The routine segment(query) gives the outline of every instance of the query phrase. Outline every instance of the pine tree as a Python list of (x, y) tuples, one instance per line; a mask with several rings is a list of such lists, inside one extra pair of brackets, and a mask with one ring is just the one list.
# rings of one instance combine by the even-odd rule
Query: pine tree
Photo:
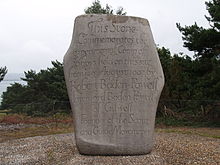
[(5, 67), (2, 68), (1, 66), (0, 71), (0, 82), (4, 79), (4, 75), (5, 76), (7, 72), (7, 68)]
[[(95, 0), (92, 4), (92, 6), (91, 6), (86, 9), (85, 8), (85, 13), (88, 14), (109, 14), (113, 15), (114, 13), (114, 9), (113, 11), (112, 7), (107, 4), (106, 3), (106, 7), (105, 8), (101, 6), (101, 4), (99, 0)], [(125, 10), (121, 7), (119, 7), (116, 11), (116, 15), (126, 15), (126, 12), (123, 11)]]
[(194, 25), (182, 27), (178, 22), (177, 25), (178, 28), (182, 34), (183, 35), (184, 47), (187, 47), (190, 51), (194, 51), (196, 53), (195, 56), (198, 59), (205, 58), (205, 60), (212, 58), (217, 58), (220, 53), (220, 0), (212, 0), (210, 1), (205, 3), (210, 16), (205, 16), (210, 25), (210, 28), (205, 28), (198, 26), (196, 22)]

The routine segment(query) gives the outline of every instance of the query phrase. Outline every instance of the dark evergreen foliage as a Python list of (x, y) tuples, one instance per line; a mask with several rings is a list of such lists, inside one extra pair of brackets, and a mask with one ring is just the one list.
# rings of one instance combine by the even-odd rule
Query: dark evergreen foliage
[(26, 81), (28, 85), (23, 85), (16, 83), (7, 88), (7, 91), (3, 93), (2, 99), (2, 103), (1, 107), (5, 109), (12, 109), (12, 112), (21, 113), (25, 113), (32, 116), (36, 116), (49, 115), (52, 113), (56, 113), (59, 111), (63, 111), (69, 113), (70, 106), (69, 103), (66, 87), (63, 70), (63, 64), (57, 61), (52, 61), (53, 68), (47, 68), (46, 70), (42, 70), (38, 73), (32, 70), (25, 72), (25, 78), (22, 78), (22, 80)]
[[(92, 4), (92, 6), (91, 6), (86, 9), (85, 8), (85, 13), (88, 14), (109, 14), (113, 15), (114, 13), (114, 9), (113, 11), (112, 7), (107, 4), (106, 3), (106, 7), (105, 8), (101, 6), (100, 2), (99, 0), (95, 0)], [(123, 11), (125, 10), (121, 7), (119, 7), (116, 11), (116, 15), (126, 15), (126, 12)]]
[(1, 66), (0, 71), (0, 82), (4, 79), (4, 75), (5, 76), (7, 72), (7, 68), (5, 67), (2, 68)]
[(182, 27), (180, 24), (177, 24), (178, 29), (179, 29), (183, 36), (184, 46), (188, 48), (190, 51), (194, 51), (196, 53), (195, 56), (197, 58), (204, 58), (207, 60), (214, 57), (215, 59), (220, 53), (220, 1), (218, 0), (212, 0), (208, 2), (206, 2), (207, 9), (210, 15), (211, 16), (206, 16), (207, 21), (209, 21), (210, 27), (211, 28), (206, 29), (202, 27), (199, 27), (196, 22), (194, 25)]

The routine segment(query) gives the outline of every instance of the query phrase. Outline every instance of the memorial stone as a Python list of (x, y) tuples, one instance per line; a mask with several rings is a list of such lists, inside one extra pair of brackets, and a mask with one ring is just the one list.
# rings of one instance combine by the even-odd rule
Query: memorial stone
[(76, 18), (74, 28), (72, 41), (68, 50), (64, 58), (64, 70), (68, 93), (73, 113), (74, 121), (76, 145), (81, 154), (96, 155), (131, 155), (146, 154), (151, 152), (154, 143), (153, 138), (156, 111), (159, 99), (164, 83), (164, 76), (148, 21), (142, 18), (126, 16), (102, 15), (81, 15)]

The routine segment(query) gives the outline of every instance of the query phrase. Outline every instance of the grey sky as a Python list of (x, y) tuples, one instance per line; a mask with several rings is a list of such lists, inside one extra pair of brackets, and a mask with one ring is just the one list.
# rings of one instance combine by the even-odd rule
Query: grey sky
[[(69, 46), (71, 40), (74, 20), (76, 16), (84, 13), (84, 9), (92, 4), (93, 0), (18, 0), (0, 0), (0, 66), (7, 66), (10, 73), (20, 73), (32, 69), (37, 71), (51, 66), (51, 61), (54, 60), (62, 61), (63, 57)], [(208, 23), (203, 15), (208, 15), (205, 4), (205, 0), (135, 0), (130, 1), (122, 0), (101, 0), (101, 4), (105, 5), (107, 3), (115, 9), (121, 5), (127, 11), (127, 15), (137, 16), (145, 18), (149, 20), (153, 33), (155, 42), (160, 46), (164, 46), (172, 51), (172, 53), (176, 53), (183, 52), (189, 55), (193, 55), (193, 52), (188, 52), (182, 45), (181, 35), (176, 27), (176, 23), (178, 22), (182, 25), (192, 25), (196, 21), (198, 25), (208, 27)]]

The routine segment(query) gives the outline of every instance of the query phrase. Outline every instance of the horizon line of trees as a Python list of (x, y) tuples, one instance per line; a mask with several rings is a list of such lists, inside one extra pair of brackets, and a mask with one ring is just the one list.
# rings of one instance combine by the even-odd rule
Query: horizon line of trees
[[(206, 18), (210, 25), (210, 27), (206, 29), (195, 24), (190, 26), (186, 26), (182, 27), (178, 22), (177, 27), (181, 33), (184, 42), (184, 46), (195, 53), (194, 59), (181, 53), (172, 55), (168, 48), (158, 48), (158, 52), (166, 79), (164, 88), (161, 96), (161, 100), (158, 109), (158, 115), (164, 115), (164, 110), (169, 109), (171, 110), (172, 114), (182, 114), (179, 116), (185, 116), (191, 120), (218, 120), (220, 117), (220, 62), (219, 58), (220, 52), (220, 0), (211, 0), (205, 3), (209, 14)], [(63, 65), (58, 61), (52, 61), (53, 67), (42, 70), (37, 73), (32, 70), (25, 72), (25, 78), (21, 79), (27, 82), (27, 85), (23, 85), (16, 83), (7, 88), (7, 91), (3, 93), (1, 109), (12, 109), (13, 112), (24, 113), (33, 116), (44, 115), (58, 112), (50, 106), (54, 106), (54, 102), (65, 101), (66, 105), (60, 106), (59, 109), (64, 112), (71, 112), (64, 109), (70, 109), (66, 87), (63, 70)], [(98, 0), (85, 10), (85, 14), (98, 13), (110, 14), (127, 15), (123, 8), (121, 6), (116, 12), (108, 5), (103, 8)], [(49, 105), (40, 108), (33, 105), (41, 102)], [(182, 100), (199, 100), (194, 103), (187, 103)], [(7, 73), (2, 74), (0, 68), (0, 78)], [(202, 102), (202, 100), (207, 100), (206, 102)], [(215, 100), (212, 102), (209, 100)], [(5, 70), (7, 72), (6, 67)]]

